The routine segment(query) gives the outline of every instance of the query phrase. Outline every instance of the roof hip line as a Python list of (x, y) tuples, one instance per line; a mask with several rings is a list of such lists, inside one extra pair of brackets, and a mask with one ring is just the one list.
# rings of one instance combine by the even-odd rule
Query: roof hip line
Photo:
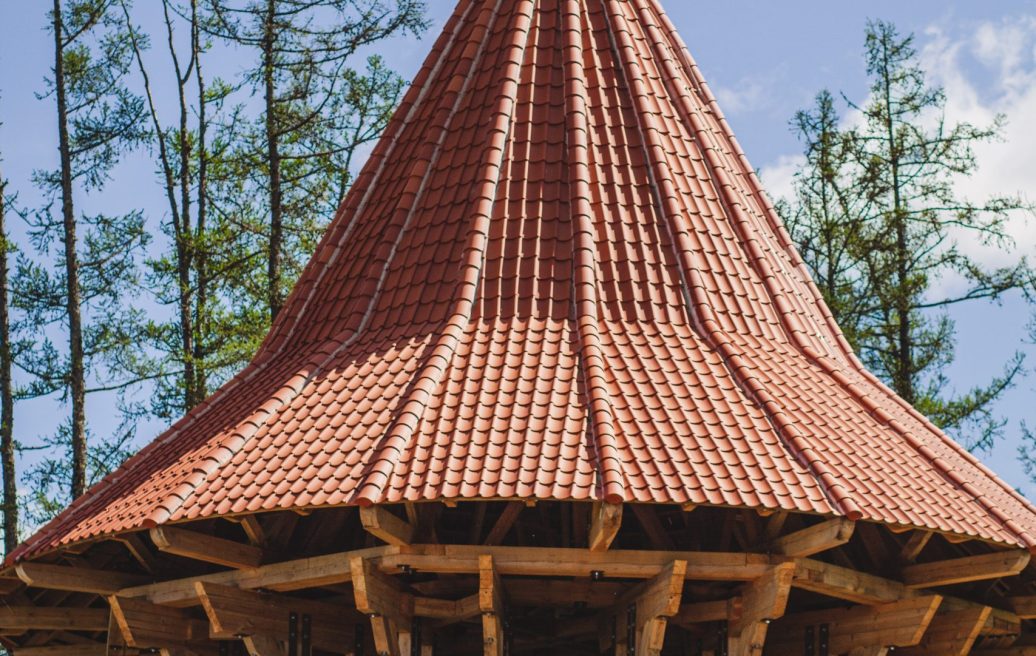
[(607, 362), (603, 354), (598, 326), (597, 272), (594, 253), (596, 240), (590, 203), (589, 140), (582, 33), (583, 9), (581, 0), (563, 0), (562, 25), (564, 36), (565, 110), (569, 184), (569, 211), (575, 239), (573, 258), (573, 276), (574, 292), (572, 302), (575, 311), (580, 347), (580, 371), (585, 383), (589, 410), (588, 424), (599, 466), (602, 498), (611, 504), (625, 501), (626, 493), (609, 393), (606, 387)]
[[(801, 328), (796, 328), (789, 319), (792, 314), (782, 291), (775, 287), (776, 275), (752, 238), (745, 209), (733, 194), (733, 182), (723, 164), (717, 161), (717, 150), (700, 143), (710, 173), (739, 237), (749, 246), (747, 250), (751, 261), (760, 275), (766, 290), (779, 310), (777, 314), (785, 331), (802, 354), (834, 379), (867, 413), (899, 434), (910, 447), (927, 460), (944, 479), (967, 494), (989, 515), (1014, 534), (1031, 549), (1036, 550), (1036, 540), (1007, 516), (981, 492), (915, 436), (910, 430), (882, 408), (864, 391), (852, 383), (827, 355), (816, 350), (804, 339)], [(672, 87), (677, 73), (670, 58), (658, 50), (662, 37), (652, 16), (644, 5), (638, 5), (640, 21), (648, 35), (654, 52), (668, 74), (661, 76), (673, 96), (679, 99), (679, 109), (691, 126), (697, 141), (712, 133), (704, 126), (684, 90)], [(805, 266), (791, 242), (790, 237), (775, 216), (775, 209), (762, 192), (757, 176), (752, 172), (749, 182), (756, 197), (760, 198), (765, 220), (782, 247), (792, 258), (800, 273)], [(803, 278), (807, 281), (815, 303), (823, 312), (829, 331), (836, 336), (840, 349), (847, 354), (854, 367), (877, 380), (859, 361), (837, 326), (811, 278), (807, 273)], [(722, 134), (733, 143), (734, 138), (713, 97), (694, 67), (690, 71), (696, 85), (705, 97), (710, 110), (714, 112)], [(745, 174), (750, 170), (739, 146), (735, 144), (735, 159)], [(940, 438), (963, 451), (961, 447), (926, 418), (924, 419)], [(890, 390), (890, 394), (903, 406), (909, 406)], [(688, 60), (690, 55), (682, 48)]]
[(636, 108), (637, 121), (655, 185), (654, 193), (660, 214), (664, 217), (678, 247), (677, 259), (692, 298), (692, 318), (705, 338), (728, 365), (733, 379), (756, 400), (790, 452), (811, 472), (835, 507), (854, 521), (862, 516), (862, 510), (850, 497), (842, 484), (828, 466), (819, 459), (798, 429), (786, 416), (769, 392), (760, 385), (722, 330), (703, 292), (704, 283), (697, 267), (690, 258), (692, 248), (685, 230), (675, 219), (681, 214), (674, 200), (677, 194), (670, 172), (663, 164), (664, 154), (657, 138), (657, 128), (643, 124), (652, 116), (644, 103), (648, 93), (635, 59), (622, 53), (634, 50), (629, 24), (615, 0), (604, 0), (607, 10), (606, 21), (624, 78), (632, 85), (632, 95)]
[[(494, 123), (489, 131), (488, 144), (479, 167), (481, 184), (476, 196), (478, 200), (465, 249), (465, 260), (461, 267), (460, 286), (463, 291), (454, 303), (451, 313), (434, 347), (411, 384), (405, 403), (386, 434), (381, 439), (363, 475), (363, 481), (354, 495), (355, 502), (365, 507), (380, 500), (395, 464), (394, 454), (399, 454), (412, 439), (433, 392), (439, 388), (474, 309), (488, 240), (489, 227), (497, 195), (497, 188), (507, 149), (516, 102), (518, 84), (531, 22), (533, 0), (519, 0), (512, 14), (513, 25), (509, 32), (507, 67), (502, 86), (491, 114)], [(497, 1), (485, 25), (477, 56), (473, 60), (471, 71), (456, 101), (454, 112), (467, 93), (484, 56), (504, 0)]]

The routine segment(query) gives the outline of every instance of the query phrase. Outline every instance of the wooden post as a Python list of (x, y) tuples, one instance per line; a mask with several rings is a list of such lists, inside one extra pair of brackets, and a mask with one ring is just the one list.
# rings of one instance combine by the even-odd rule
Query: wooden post
[[(414, 601), (412, 596), (403, 591), (396, 580), (378, 570), (370, 560), (360, 557), (350, 559), (350, 565), (356, 608), (370, 617), (376, 652), (380, 656), (401, 656), (400, 642), (401, 634), (409, 634), (413, 617)], [(402, 638), (409, 643), (409, 637)]]
[(479, 606), (482, 613), (483, 639), (483, 652), (485, 656), (503, 656), (505, 651), (504, 647), (507, 637), (504, 633), (503, 615), (506, 611), (505, 607), (503, 586), (491, 555), (482, 555), (479, 559)]
[[(634, 641), (633, 650), (636, 656), (660, 656), (663, 645), (667, 620), (679, 613), (688, 562), (681, 560), (670, 561), (657, 576), (636, 586), (621, 596), (609, 610), (604, 613), (599, 624), (601, 643), (606, 649), (610, 642), (616, 656), (627, 656), (630, 648), (629, 641)], [(614, 633), (614, 642), (610, 639)]]
[(785, 611), (795, 569), (794, 563), (786, 563), (773, 568), (763, 576), (746, 586), (742, 594), (741, 612), (738, 616), (729, 618), (729, 651), (732, 656), (761, 656), (765, 642), (769, 623), (783, 616)]

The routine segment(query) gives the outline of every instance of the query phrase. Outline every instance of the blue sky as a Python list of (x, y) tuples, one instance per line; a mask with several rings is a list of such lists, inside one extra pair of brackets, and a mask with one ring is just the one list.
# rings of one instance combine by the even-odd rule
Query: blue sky
[[(1009, 120), (1004, 142), (979, 149), (980, 171), (973, 179), (961, 181), (962, 191), (977, 198), (994, 193), (1022, 193), (1036, 201), (1036, 131), (1030, 124), (1036, 113), (1036, 0), (1001, 0), (995, 3), (966, 0), (872, 0), (865, 2), (730, 0), (723, 2), (663, 0), (663, 4), (696, 58), (754, 166), (759, 168), (772, 195), (787, 193), (799, 146), (787, 125), (794, 111), (809, 105), (816, 92), (825, 86), (859, 100), (867, 93), (862, 60), (863, 28), (868, 17), (894, 21), (903, 32), (916, 32), (922, 56), (935, 81), (948, 87), (950, 117), (984, 123), (1003, 111)], [(56, 165), (54, 114), (50, 103), (36, 98), (51, 64), (51, 40), (45, 29), (47, 3), (7, 1), (0, 6), (0, 136), (1, 169), (27, 205), (36, 200), (28, 183), (32, 170)], [(1028, 352), (1031, 366), (1036, 366), (1036, 348), (1022, 343), (1030, 313), (1018, 298), (1008, 298), (1002, 305), (977, 304), (954, 310), (959, 340), (957, 359), (950, 371), (952, 385), (962, 390), (995, 376), (1016, 350)], [(1015, 460), (1020, 421), (1036, 424), (1036, 378), (1035, 374), (1005, 396), (998, 411), (1010, 420), (1008, 436), (985, 460), (1011, 483), (1036, 498), (1036, 490)], [(102, 200), (107, 211), (125, 211), (139, 207), (160, 219), (164, 210), (151, 163), (142, 153), (120, 165)], [(428, 0), (432, 27), (423, 39), (397, 39), (377, 49), (407, 79), (415, 72), (453, 6), (452, 0)], [(18, 438), (27, 442), (50, 430), (59, 411), (52, 400), (21, 404), (16, 419)], [(98, 433), (112, 425), (112, 399), (100, 397), (89, 401), (88, 416)], [(245, 68), (245, 54), (222, 50), (209, 71), (230, 78)], [(1011, 227), (1022, 250), (1036, 256), (1036, 225), (1019, 223)], [(148, 28), (157, 28), (158, 0), (137, 0), (136, 17)], [(1012, 256), (965, 243), (970, 252), (991, 264)], [(141, 429), (140, 442), (153, 438), (163, 426), (151, 423)], [(84, 210), (102, 206), (97, 197), (80, 200)], [(168, 107), (170, 89), (159, 90), (159, 105)]]

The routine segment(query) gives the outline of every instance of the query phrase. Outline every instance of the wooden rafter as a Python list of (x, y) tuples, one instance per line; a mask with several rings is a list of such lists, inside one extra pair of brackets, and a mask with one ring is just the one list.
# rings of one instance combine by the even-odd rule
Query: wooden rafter
[(525, 504), (519, 501), (508, 502), (490, 530), (483, 544), (491, 546), (500, 544), (507, 535), (513, 526), (521, 512), (526, 507)]
[(38, 588), (90, 593), (102, 595), (111, 595), (126, 587), (141, 584), (148, 579), (144, 577), (116, 572), (42, 563), (26, 562), (15, 567), (18, 577), (28, 586)]
[(261, 564), (264, 552), (258, 547), (175, 527), (158, 527), (150, 530), (150, 536), (152, 541), (160, 551), (193, 559), (234, 568), (252, 568)]
[(312, 623), (312, 643), (314, 647), (322, 650), (334, 652), (344, 645), (352, 645), (355, 641), (355, 624), (365, 619), (352, 608), (272, 593), (260, 593), (222, 585), (198, 582), (198, 594), (210, 623), (210, 635), (215, 638), (229, 639), (238, 636), (268, 636), (280, 640), (289, 633), (289, 613), (310, 616)]
[(729, 622), (730, 652), (733, 656), (761, 656), (769, 624), (784, 615), (795, 569), (794, 563), (786, 563), (772, 568), (760, 578), (746, 585), (741, 596), (740, 613)]
[(803, 638), (808, 627), (818, 627), (825, 624), (828, 628), (829, 650), (830, 654), (844, 654), (861, 647), (876, 648), (913, 646), (919, 644), (943, 599), (938, 595), (916, 597), (878, 606), (860, 606), (802, 613), (787, 616), (772, 625), (766, 648), (776, 653), (791, 653), (802, 650)]
[(835, 518), (783, 536), (775, 538), (770, 541), (770, 550), (775, 553), (793, 557), (807, 557), (843, 545), (851, 539), (856, 523), (845, 518)]
[(399, 546), (410, 544), (415, 534), (415, 529), (413, 525), (398, 517), (382, 506), (360, 507), (360, 519), (365, 530), (388, 544)]
[(671, 537), (662, 524), (657, 513), (657, 506), (641, 504), (631, 504), (629, 506), (654, 549), (666, 551), (674, 551), (676, 547)]
[(907, 540), (902, 547), (900, 553), (900, 560), (904, 563), (910, 563), (914, 562), (930, 541), (935, 533), (931, 531), (917, 530), (912, 532)]
[(594, 552), (599, 552), (607, 550), (615, 538), (621, 526), (623, 509), (622, 504), (612, 504), (601, 502), (594, 502), (591, 514), (591, 520), (589, 534), (589, 549)]
[(156, 567), (156, 563), (154, 554), (147, 546), (138, 533), (128, 533), (114, 537), (113, 540), (122, 544), (130, 555), (136, 560), (144, 570), (150, 573), (155, 571)]
[(1030, 561), (1029, 551), (1018, 549), (907, 566), (902, 569), (903, 580), (906, 586), (916, 588), (941, 586), (1018, 575)]
[(0, 606), (0, 633), (7, 634), (12, 633), (16, 634), (29, 630), (94, 631), (102, 631), (108, 629), (108, 613), (106, 609), (98, 608), (49, 607), (39, 606)]

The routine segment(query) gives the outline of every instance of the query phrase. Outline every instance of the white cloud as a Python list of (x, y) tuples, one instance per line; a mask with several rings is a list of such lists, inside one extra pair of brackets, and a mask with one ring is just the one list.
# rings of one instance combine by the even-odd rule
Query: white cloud
[(767, 192), (774, 201), (781, 199), (790, 200), (794, 193), (794, 175), (805, 161), (805, 157), (799, 153), (794, 155), (781, 155), (777, 161), (760, 169), (760, 177)]
[(756, 111), (767, 106), (771, 103), (773, 82), (772, 78), (744, 77), (734, 86), (714, 86), (713, 91), (719, 104), (727, 114), (735, 114), (748, 111)]

